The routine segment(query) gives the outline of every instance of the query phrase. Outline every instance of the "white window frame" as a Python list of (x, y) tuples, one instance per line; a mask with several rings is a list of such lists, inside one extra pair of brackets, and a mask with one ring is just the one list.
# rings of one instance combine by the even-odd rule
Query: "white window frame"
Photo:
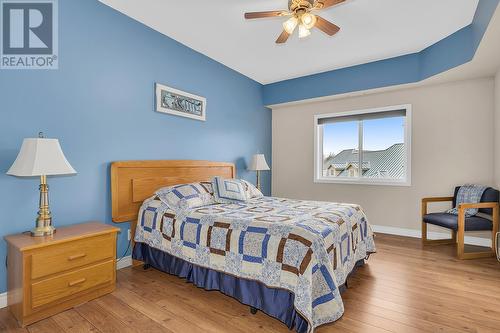
[[(314, 116), (314, 182), (317, 183), (357, 184), (362, 185), (376, 185), (399, 186), (411, 186), (411, 149), (412, 109), (412, 104), (400, 105), (352, 111), (338, 113), (320, 114)], [(323, 176), (323, 125), (318, 125), (319, 119), (326, 118), (330, 118), (359, 115), (373, 113), (387, 112), (395, 110), (406, 110), (404, 141), (406, 153), (406, 178), (401, 180), (395, 179), (365, 178), (362, 177), (362, 172), (355, 178), (327, 177)], [(359, 122), (358, 132), (359, 154), (358, 168), (362, 167), (363, 135), (363, 123)]]

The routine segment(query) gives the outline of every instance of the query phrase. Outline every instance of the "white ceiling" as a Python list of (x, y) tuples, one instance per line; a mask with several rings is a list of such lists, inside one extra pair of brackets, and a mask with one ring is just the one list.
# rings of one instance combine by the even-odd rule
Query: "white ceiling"
[(261, 83), (265, 84), (416, 52), (420, 51), (471, 23), (479, 0), (347, 0), (344, 4), (321, 11), (320, 15), (340, 26), (342, 30), (332, 38), (317, 30), (313, 31), (311, 37), (299, 40), (295, 34), (285, 45), (275, 45), (274, 40), (281, 34), (283, 18), (272, 18), (247, 21), (243, 17), (244, 12), (285, 9), (287, 5), (287, 0), (199, 0), (188, 1), (167, 0), (99, 0), (113, 8), (215, 60)]

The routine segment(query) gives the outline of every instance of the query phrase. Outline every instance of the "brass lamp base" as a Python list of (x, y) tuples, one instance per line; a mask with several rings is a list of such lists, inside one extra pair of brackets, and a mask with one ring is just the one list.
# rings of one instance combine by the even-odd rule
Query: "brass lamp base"
[(49, 226), (41, 227), (36, 227), (31, 230), (31, 236), (33, 237), (37, 237), (50, 236), (54, 234), (56, 232), (56, 228), (50, 225)]
[(256, 172), (256, 186), (259, 191), (261, 191), (261, 185), (260, 176), (260, 172), (258, 169)]
[(47, 180), (46, 176), (40, 176), (40, 187), (39, 185), (40, 194), (39, 207), (38, 216), (36, 220), (36, 227), (31, 230), (31, 237), (38, 237), (49, 236), (53, 235), (56, 231), (55, 227), (52, 226), (52, 220), (51, 213), (49, 207), (49, 201)]

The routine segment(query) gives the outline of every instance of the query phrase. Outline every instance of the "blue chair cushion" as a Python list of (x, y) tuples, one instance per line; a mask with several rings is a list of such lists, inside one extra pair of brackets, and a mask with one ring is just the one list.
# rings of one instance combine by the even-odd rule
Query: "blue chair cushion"
[[(434, 225), (454, 230), (456, 231), (458, 228), (458, 216), (456, 215), (445, 213), (430, 213), (423, 216), (423, 222)], [(473, 216), (465, 218), (465, 231), (483, 231), (492, 230), (492, 222), (488, 219), (477, 216)]]

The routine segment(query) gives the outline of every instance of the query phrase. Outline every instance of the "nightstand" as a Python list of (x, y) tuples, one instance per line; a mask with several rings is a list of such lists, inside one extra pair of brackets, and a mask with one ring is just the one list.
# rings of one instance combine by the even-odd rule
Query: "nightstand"
[(21, 327), (58, 313), (90, 300), (111, 292), (115, 289), (116, 275), (116, 235), (119, 229), (112, 226), (96, 222), (91, 222), (64, 227), (60, 227), (53, 236), (39, 237), (32, 237), (28, 234), (18, 234), (5, 237), (8, 248), (7, 268), (8, 274), (8, 306)]

